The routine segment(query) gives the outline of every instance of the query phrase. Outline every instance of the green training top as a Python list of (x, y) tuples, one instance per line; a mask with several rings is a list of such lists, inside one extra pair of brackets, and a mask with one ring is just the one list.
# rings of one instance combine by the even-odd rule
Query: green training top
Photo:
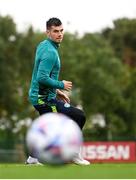
[(47, 100), (50, 100), (55, 98), (56, 96), (56, 89), (64, 89), (64, 84), (63, 82), (58, 80), (60, 69), (60, 60), (59, 56), (58, 51), (59, 44), (58, 44), (54, 42), (50, 39), (48, 37), (48, 39), (41, 42), (38, 46), (36, 51), (34, 68), (33, 71), (31, 83), (29, 91), (29, 98), (30, 102), (34, 105), (37, 105), (39, 101), (38, 99), (47, 98)]

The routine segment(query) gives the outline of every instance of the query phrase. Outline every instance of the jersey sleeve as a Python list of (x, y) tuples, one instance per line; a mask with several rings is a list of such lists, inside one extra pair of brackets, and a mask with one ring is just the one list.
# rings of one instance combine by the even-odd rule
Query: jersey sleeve
[(55, 65), (56, 59), (55, 53), (52, 51), (48, 51), (50, 52), (43, 53), (43, 56), (42, 54), (38, 69), (37, 78), (37, 79), (39, 83), (48, 87), (59, 89), (64, 89), (64, 83), (61, 81), (55, 80), (50, 77), (50, 74), (52, 70), (54, 65)]

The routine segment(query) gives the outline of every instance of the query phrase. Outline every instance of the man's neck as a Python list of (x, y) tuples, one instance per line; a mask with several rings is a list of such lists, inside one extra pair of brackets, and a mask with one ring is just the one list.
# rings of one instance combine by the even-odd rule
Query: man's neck
[(58, 43), (54, 41), (50, 38), (48, 36), (47, 40), (49, 40), (54, 47), (57, 48), (60, 46), (60, 43)]

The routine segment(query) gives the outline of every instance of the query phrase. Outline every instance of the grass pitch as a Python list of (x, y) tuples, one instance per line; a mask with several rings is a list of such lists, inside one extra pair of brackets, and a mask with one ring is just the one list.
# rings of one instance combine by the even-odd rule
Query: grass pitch
[(51, 166), (47, 165), (41, 166), (32, 165), (12, 164), (0, 164), (0, 179), (136, 179), (136, 164), (92, 164), (88, 166), (80, 166), (72, 164), (73, 165), (55, 166)]

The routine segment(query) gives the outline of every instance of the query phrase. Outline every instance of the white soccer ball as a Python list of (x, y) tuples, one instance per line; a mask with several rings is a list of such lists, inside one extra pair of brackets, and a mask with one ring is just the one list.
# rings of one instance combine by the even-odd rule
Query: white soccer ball
[(68, 117), (62, 114), (56, 113), (48, 113), (41, 116), (33, 122), (30, 128), (27, 133), (26, 140), (27, 146), (30, 153), (33, 157), (38, 158), (39, 161), (43, 163), (58, 164), (66, 163), (72, 160), (78, 151), (83, 141), (83, 138), (82, 133), (78, 125), (72, 120)]

